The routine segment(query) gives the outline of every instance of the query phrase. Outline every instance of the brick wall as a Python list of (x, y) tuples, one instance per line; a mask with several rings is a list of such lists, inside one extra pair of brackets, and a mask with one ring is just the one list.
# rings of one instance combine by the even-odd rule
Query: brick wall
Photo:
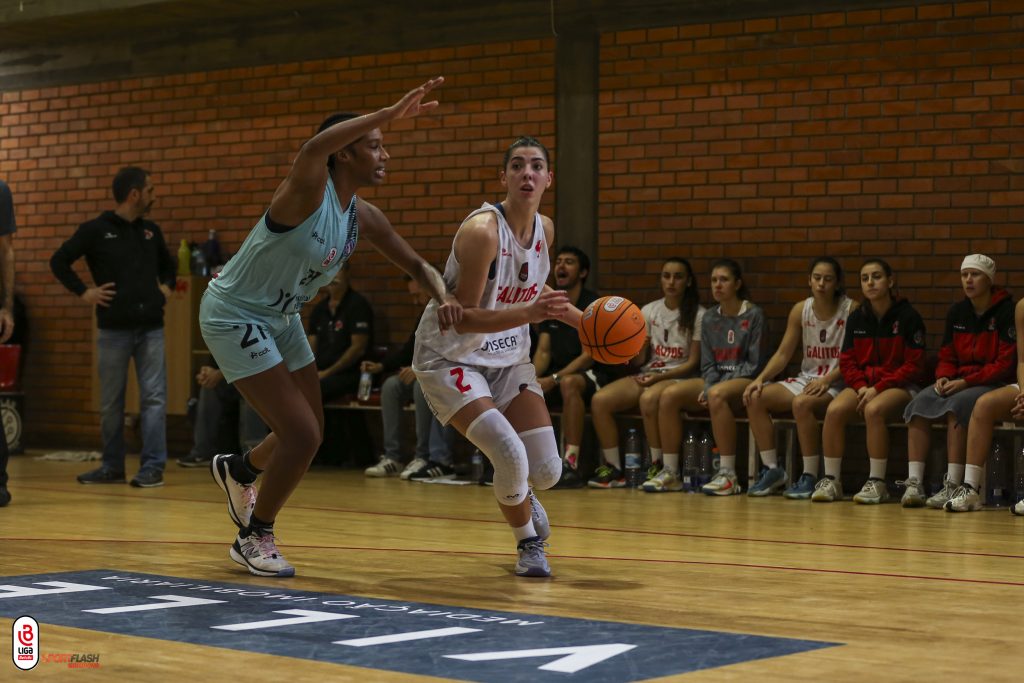
[(808, 295), (806, 272), (809, 259), (822, 253), (838, 257), (847, 270), (846, 286), (859, 298), (856, 271), (866, 256), (883, 256), (894, 266), (900, 288), (927, 320), (930, 348), (936, 350), (948, 306), (960, 297), (958, 267), (965, 253), (984, 252), (995, 258), (1001, 273), (996, 279), (1024, 295), (1024, 51), (1021, 40), (1024, 20), (1021, 3), (994, 0), (878, 10), (794, 16), (623, 32), (602, 36), (600, 114), (600, 249), (603, 288), (646, 302), (660, 296), (657, 277), (663, 257), (675, 254), (691, 258), (707, 299), (709, 263), (718, 256), (731, 256), (743, 264), (754, 300), (766, 308), (772, 345), (780, 338), (789, 306)]
[[(445, 106), (439, 115), (395, 123), (385, 131), (385, 144), (391, 156), (388, 183), (362, 194), (383, 208), (401, 234), (432, 263), (443, 264), (460, 219), (484, 200), (502, 197), (498, 177), (503, 149), (515, 135), (530, 133), (554, 144), (554, 45), (549, 41), (528, 41), (399, 54), (390, 54), (9, 92), (0, 94), (0, 172), (14, 192), (19, 229), (16, 241), (18, 289), (28, 304), (31, 334), (23, 383), (28, 394), (25, 438), (30, 446), (98, 445), (98, 415), (90, 409), (92, 313), (52, 277), (48, 263), (53, 252), (82, 222), (112, 207), (109, 185), (117, 168), (134, 163), (151, 171), (158, 196), (151, 217), (162, 226), (174, 254), (182, 238), (202, 241), (213, 227), (228, 251), (234, 251), (265, 208), (300, 144), (312, 134), (326, 114), (342, 110), (369, 111), (387, 105), (427, 78), (442, 73), (449, 81), (437, 94)], [(382, 325), (382, 341), (404, 340), (417, 313), (396, 270), (363, 241), (354, 259), (353, 284), (370, 297)], [(545, 211), (553, 210), (553, 194), (545, 200)], [(83, 259), (78, 271), (89, 282)]]
[[(693, 260), (707, 299), (707, 266), (716, 256), (734, 256), (744, 265), (754, 298), (768, 311), (770, 344), (777, 344), (788, 306), (806, 295), (806, 262), (822, 252), (837, 256), (848, 268), (847, 286), (857, 293), (855, 270), (868, 254), (890, 258), (902, 290), (925, 315), (934, 349), (947, 306), (958, 297), (957, 267), (965, 252), (986, 251), (1000, 263), (999, 279), (1024, 293), (1024, 132), (1024, 13), (1010, 0), (993, 0), (627, 31), (601, 36), (599, 263), (604, 291), (624, 294), (642, 303), (658, 297), (657, 274), (664, 256), (677, 253)], [(365, 196), (384, 208), (401, 233), (433, 263), (443, 263), (457, 222), (480, 201), (501, 196), (497, 176), (502, 144), (517, 133), (535, 133), (554, 147), (554, 41), (544, 40), (276, 65), (0, 94), (0, 173), (14, 189), (18, 215), (18, 280), (30, 311), (32, 332), (25, 381), (28, 392), (27, 437), (29, 445), (96, 444), (98, 418), (90, 409), (90, 313), (49, 274), (48, 257), (76, 225), (110, 206), (108, 183), (117, 167), (134, 162), (152, 170), (160, 196), (152, 217), (162, 225), (173, 248), (182, 237), (201, 240), (212, 226), (232, 251), (267, 204), (296, 149), (328, 111), (379, 108), (430, 75), (445, 74), (440, 115), (390, 126), (385, 141), (392, 156), (389, 182)], [(409, 305), (397, 272), (364, 243), (354, 261), (354, 285), (369, 294), (379, 314), (383, 340), (401, 341), (417, 311)], [(543, 210), (552, 211), (558, 168)]]

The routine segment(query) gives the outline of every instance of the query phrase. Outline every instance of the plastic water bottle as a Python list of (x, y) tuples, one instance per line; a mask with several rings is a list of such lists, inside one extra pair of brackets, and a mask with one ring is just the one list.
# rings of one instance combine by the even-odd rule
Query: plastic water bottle
[(988, 461), (986, 483), (986, 504), (991, 507), (1002, 507), (1006, 505), (1009, 492), (1006, 473), (1007, 467), (1007, 458), (1000, 442), (996, 439)]
[(202, 251), (198, 245), (193, 245), (191, 252), (190, 269), (192, 274), (203, 277), (209, 277), (209, 269)]
[(1015, 491), (1014, 502), (1024, 500), (1024, 445), (1016, 454), (1015, 463)]
[(470, 474), (471, 480), (482, 485), (484, 474), (484, 456), (480, 450), (476, 448), (471, 457), (471, 470)]
[(372, 389), (372, 374), (367, 371), (363, 371), (360, 377), (357, 394), (357, 399), (363, 402), (368, 401), (370, 397)]
[(692, 428), (687, 433), (683, 447), (683, 460), (682, 471), (683, 491), (693, 491), (696, 487), (699, 470), (699, 456), (698, 451), (699, 447), (697, 437)]
[(204, 244), (202, 250), (207, 266), (211, 270), (215, 267), (224, 263), (220, 244), (215, 229), (209, 229), (208, 238)]
[(704, 485), (710, 482), (716, 471), (716, 467), (713, 461), (713, 458), (717, 450), (714, 445), (711, 435), (705, 430), (701, 437), (698, 448), (700, 457), (698, 481), (695, 490), (699, 490)]
[(625, 450), (625, 475), (627, 486), (631, 488), (638, 488), (642, 483), (642, 447), (641, 438), (637, 429), (633, 428), (627, 430)]

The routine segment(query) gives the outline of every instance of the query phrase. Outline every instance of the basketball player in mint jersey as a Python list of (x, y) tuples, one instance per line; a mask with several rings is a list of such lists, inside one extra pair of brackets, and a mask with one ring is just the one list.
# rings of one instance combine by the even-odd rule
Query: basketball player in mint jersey
[[(744, 391), (743, 400), (765, 471), (747, 493), (752, 496), (766, 496), (784, 488), (787, 473), (779, 466), (775, 443), (775, 431), (771, 417), (772, 413), (793, 412), (803, 459), (803, 474), (783, 495), (793, 499), (809, 499), (818, 480), (820, 453), (820, 432), (817, 421), (843, 386), (838, 360), (843, 343), (847, 318), (855, 304), (844, 294), (842, 266), (832, 257), (822, 257), (812, 261), (809, 280), (812, 296), (795, 304), (790, 312), (781, 344), (764, 369)], [(769, 381), (784, 369), (796, 351), (802, 343), (803, 355), (799, 375), (778, 382)]]
[[(435, 323), (442, 332), (461, 320), (461, 304), (446, 292), (442, 277), (398, 235), (380, 209), (354, 195), (357, 188), (382, 184), (388, 157), (379, 127), (393, 120), (412, 117), (435, 108), (438, 102), (423, 102), (423, 97), (443, 81), (437, 77), (410, 91), (395, 104), (363, 117), (345, 113), (327, 118), (316, 135), (302, 145), (286, 178), (277, 189), (267, 212), (259, 219), (239, 250), (205, 292), (200, 309), (200, 323), (204, 338), (227, 381), (233, 384), (272, 430), (268, 437), (245, 455), (216, 455), (210, 464), (214, 479), (227, 495), (229, 514), (240, 530), (229, 556), (258, 576), (293, 576), (294, 570), (277, 549), (272, 531), (276, 516), (300, 481), (321, 443), (324, 422), (317, 368), (298, 311), (337, 272), (352, 253), (360, 236), (409, 274), (437, 301)], [(254, 483), (260, 473), (265, 472), (258, 496)]]
[(506, 152), (500, 180), (508, 191), (502, 203), (484, 205), (466, 218), (457, 231), (443, 277), (463, 307), (463, 320), (454, 327), (458, 334), (439, 335), (435, 300), (429, 303), (417, 329), (413, 368), (427, 401), (441, 423), (452, 425), (487, 456), (494, 468), (493, 485), (498, 504), (517, 541), (518, 559), (514, 571), (519, 576), (541, 577), (551, 575), (544, 548), (550, 531), (547, 515), (530, 488), (548, 489), (560, 479), (561, 461), (548, 410), (530, 358), (529, 325), (553, 318), (578, 328), (581, 311), (569, 303), (567, 292), (553, 290), (545, 284), (550, 267), (548, 247), (554, 242), (554, 222), (538, 212), (542, 197), (552, 180), (547, 149), (533, 137), (518, 138)]

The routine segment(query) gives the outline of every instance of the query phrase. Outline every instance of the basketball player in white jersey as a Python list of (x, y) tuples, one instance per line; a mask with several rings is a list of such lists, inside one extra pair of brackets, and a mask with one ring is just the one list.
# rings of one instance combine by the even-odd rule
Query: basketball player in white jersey
[(444, 272), (444, 281), (462, 306), (462, 320), (454, 328), (457, 334), (440, 335), (434, 301), (430, 302), (417, 330), (413, 367), (427, 401), (442, 424), (451, 424), (488, 457), (494, 468), (494, 492), (504, 517), (514, 531), (519, 555), (514, 571), (518, 576), (550, 576), (544, 547), (550, 532), (547, 516), (529, 486), (544, 490), (556, 484), (561, 474), (561, 461), (548, 410), (530, 358), (529, 324), (553, 318), (578, 328), (581, 312), (570, 304), (566, 292), (553, 290), (545, 284), (549, 271), (549, 246), (554, 243), (554, 222), (538, 212), (543, 194), (552, 181), (547, 149), (533, 137), (518, 138), (506, 152), (500, 180), (508, 191), (502, 203), (486, 204), (469, 215), (459, 227)]
[[(812, 262), (809, 280), (812, 296), (795, 304), (791, 310), (781, 344), (764, 369), (744, 391), (743, 399), (751, 426), (765, 469), (760, 478), (747, 492), (752, 496), (766, 496), (784, 488), (787, 473), (778, 463), (772, 414), (793, 412), (804, 463), (802, 476), (783, 494), (789, 499), (809, 499), (817, 482), (820, 456), (820, 432), (817, 421), (831, 400), (844, 388), (838, 362), (843, 343), (846, 320), (855, 304), (844, 293), (842, 267), (832, 257), (819, 257)], [(793, 356), (802, 338), (803, 357), (799, 374), (777, 383), (769, 381), (783, 370)]]

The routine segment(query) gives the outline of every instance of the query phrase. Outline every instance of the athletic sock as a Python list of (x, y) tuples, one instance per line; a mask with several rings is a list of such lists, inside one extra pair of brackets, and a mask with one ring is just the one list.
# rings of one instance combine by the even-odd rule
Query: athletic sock
[(720, 470), (725, 470), (734, 474), (735, 474), (736, 454), (730, 455), (720, 455)]
[(965, 466), (964, 483), (968, 484), (977, 491), (979, 489), (983, 471), (983, 467), (969, 464)]
[(910, 461), (909, 464), (908, 469), (909, 478), (917, 479), (919, 481), (923, 481), (925, 469), (925, 461)]
[(577, 470), (580, 450), (580, 445), (566, 445), (565, 461), (571, 469)]
[(677, 474), (679, 473), (679, 453), (670, 453), (666, 452), (662, 455), (664, 456), (663, 464), (663, 468)]
[(884, 480), (887, 466), (887, 460), (880, 458), (870, 458), (869, 474), (869, 478), (879, 480)]
[(842, 458), (834, 458), (826, 456), (824, 459), (825, 475), (834, 479), (839, 480), (841, 469)]
[(776, 468), (778, 465), (777, 449), (769, 449), (760, 452), (760, 456), (763, 464), (769, 468)]
[(963, 483), (965, 472), (965, 465), (950, 463), (948, 465), (947, 473), (950, 481), (958, 485)]
[(820, 455), (816, 455), (812, 456), (802, 456), (803, 464), (803, 472), (811, 475), (816, 479), (818, 479)]
[(622, 466), (620, 451), (618, 447), (612, 447), (614, 448), (602, 449), (602, 456), (605, 462), (616, 469), (621, 470)]
[(513, 531), (517, 542), (521, 543), (522, 541), (534, 538), (538, 538), (532, 519), (529, 519), (526, 524), (520, 527), (513, 527)]
[(232, 456), (228, 458), (228, 468), (232, 478), (239, 483), (245, 485), (252, 484), (263, 471), (257, 468), (251, 463), (250, 456), (251, 451), (249, 451), (240, 456)]

